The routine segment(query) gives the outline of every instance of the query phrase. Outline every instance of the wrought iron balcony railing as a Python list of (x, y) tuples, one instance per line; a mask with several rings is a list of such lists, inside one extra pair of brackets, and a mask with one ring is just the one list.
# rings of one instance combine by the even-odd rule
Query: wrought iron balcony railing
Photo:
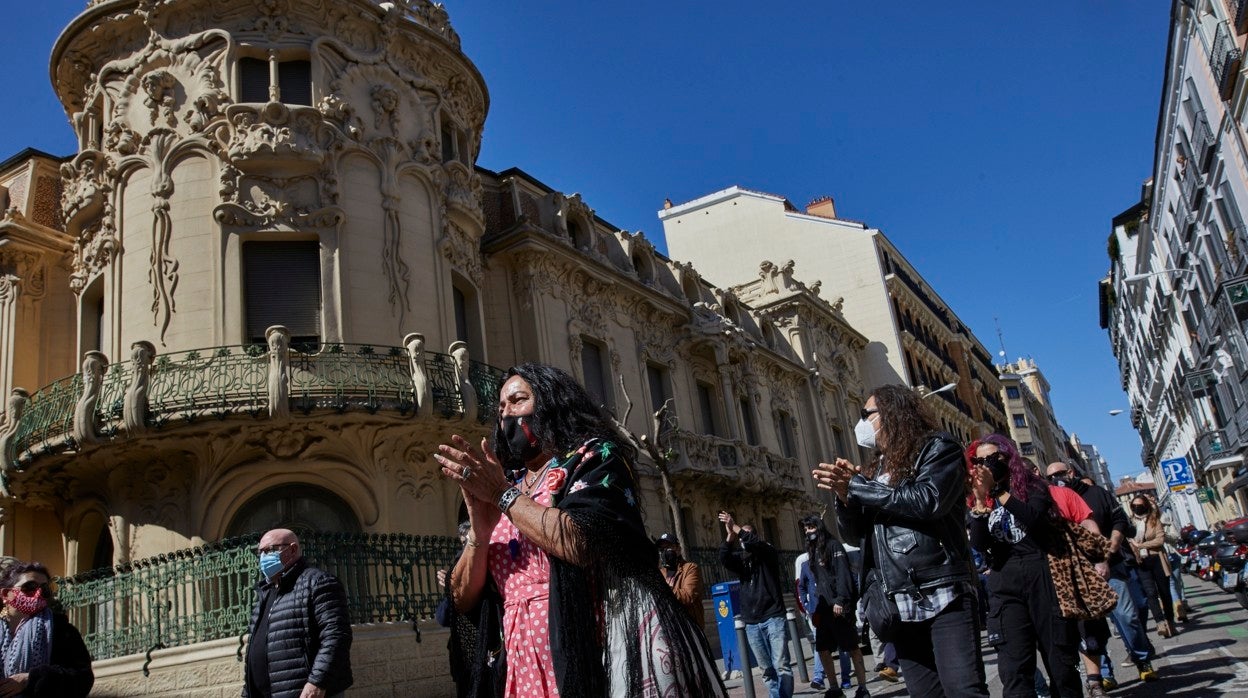
[(1212, 75), (1223, 99), (1228, 99), (1234, 84), (1234, 73), (1238, 68), (1241, 55), (1241, 51), (1236, 44), (1235, 38), (1229, 29), (1226, 22), (1222, 22), (1217, 25), (1214, 42), (1210, 55), (1210, 67)]
[(481, 422), (490, 419), (503, 376), (499, 369), (468, 359), (463, 343), (452, 345), (453, 355), (423, 351), (423, 343), (406, 348), (343, 344), (321, 344), (312, 354), (291, 348), (256, 345), (227, 346), (157, 355), (149, 343), (137, 343), (133, 360), (109, 365), (102, 353), (88, 352), (83, 372), (56, 381), (26, 398), (19, 388), (10, 400), (7, 428), (0, 436), (6, 460), (22, 468), (41, 455), (94, 443), (134, 437), (147, 430), (163, 430), (208, 419), (358, 412), (450, 417), (467, 413)]
[[(148, 652), (158, 648), (176, 647), (225, 638), (246, 634), (259, 575), (254, 550), (260, 534), (256, 533), (58, 580), (58, 600), (82, 634), (95, 660)], [(457, 538), (392, 534), (309, 534), (299, 536), (309, 563), (333, 573), (345, 586), (352, 623), (415, 621), (431, 618), (443, 592), (436, 584), (436, 569), (450, 567), (461, 549)]]

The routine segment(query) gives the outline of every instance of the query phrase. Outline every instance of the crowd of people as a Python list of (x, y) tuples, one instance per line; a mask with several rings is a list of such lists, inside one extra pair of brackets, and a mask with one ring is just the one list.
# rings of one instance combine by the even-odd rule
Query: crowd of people
[[(1159, 636), (1170, 637), (1184, 618), (1174, 600), (1158, 508), (1148, 497), (1137, 497), (1126, 513), (1113, 496), (1060, 461), (1038, 469), (1007, 436), (991, 434), (964, 446), (940, 429), (919, 395), (905, 386), (883, 386), (871, 392), (855, 430), (858, 443), (876, 456), (860, 466), (843, 457), (812, 467), (814, 485), (833, 494), (835, 527), (815, 513), (801, 520), (806, 548), (794, 565), (792, 586), (781, 573), (779, 552), (752, 527), (722, 510), (721, 566), (739, 578), (737, 611), (752, 655), (772, 698), (786, 698), (795, 692), (786, 611), (800, 609), (816, 654), (811, 686), (830, 696), (868, 696), (868, 672), (862, 648), (870, 638), (877, 676), (904, 683), (910, 696), (989, 696), (982, 648), (994, 647), (1004, 696), (1100, 696), (1117, 685), (1109, 647), (1111, 622), (1141, 680), (1154, 680), (1154, 649), (1147, 632), (1150, 613)], [(445, 475), (461, 487), (469, 518), (461, 529), (462, 555), (442, 579), (448, 591), (439, 619), (451, 628), (452, 671), (461, 697), (727, 695), (705, 636), (704, 579), (672, 533), (649, 539), (640, 512), (634, 451), (611, 418), (570, 375), (549, 365), (525, 364), (511, 369), (500, 393), (494, 436), (475, 445), (455, 435), (435, 455)]]

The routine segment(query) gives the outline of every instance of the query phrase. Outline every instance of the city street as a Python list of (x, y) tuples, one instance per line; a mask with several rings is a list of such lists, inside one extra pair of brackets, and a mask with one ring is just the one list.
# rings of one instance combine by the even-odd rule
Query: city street
[[(1107, 695), (1124, 697), (1167, 696), (1248, 696), (1248, 613), (1237, 602), (1235, 598), (1209, 583), (1185, 575), (1188, 600), (1195, 611), (1177, 636), (1166, 640), (1151, 634), (1159, 655), (1153, 666), (1160, 672), (1160, 679), (1145, 684), (1139, 681), (1134, 667), (1120, 667), (1124, 652), (1120, 641), (1113, 637), (1109, 645), (1120, 687)], [(903, 683), (888, 683), (872, 675), (868, 687), (873, 698), (907, 696)], [(984, 655), (991, 696), (1001, 696), (1001, 684), (997, 676), (995, 653), (990, 650)], [(808, 685), (798, 682), (794, 694), (800, 696), (820, 696), (823, 692), (810, 689)], [(740, 679), (727, 682), (733, 698), (746, 695)], [(769, 694), (760, 677), (755, 676), (755, 695), (764, 698)], [(868, 670), (874, 665), (873, 657), (867, 656)], [(845, 694), (854, 695), (851, 688)]]

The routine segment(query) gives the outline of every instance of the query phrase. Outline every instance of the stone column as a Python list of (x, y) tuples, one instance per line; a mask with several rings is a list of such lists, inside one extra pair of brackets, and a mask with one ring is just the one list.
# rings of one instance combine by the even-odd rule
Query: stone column
[(12, 275), (1, 275), (0, 280), (0, 394), (8, 394), (11, 389), (14, 378), (14, 346), (17, 320), (16, 313), (17, 302), (21, 289), (21, 283), (19, 277)]
[(731, 378), (728, 370), (728, 356), (726, 347), (717, 343), (714, 347), (714, 351), (717, 372), (720, 378), (721, 384), (722, 401), (725, 409), (725, 425), (728, 430), (727, 437), (733, 440), (743, 440), (743, 427), (739, 408), (735, 404)]

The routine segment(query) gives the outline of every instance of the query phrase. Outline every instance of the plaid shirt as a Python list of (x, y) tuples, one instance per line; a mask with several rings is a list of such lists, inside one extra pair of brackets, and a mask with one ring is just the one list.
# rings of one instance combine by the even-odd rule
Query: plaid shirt
[(960, 595), (971, 591), (970, 586), (965, 582), (957, 582), (952, 584), (942, 585), (929, 590), (925, 593), (917, 591), (912, 594), (902, 592), (895, 595), (894, 600), (898, 607), (901, 622), (922, 622), (935, 617)]

